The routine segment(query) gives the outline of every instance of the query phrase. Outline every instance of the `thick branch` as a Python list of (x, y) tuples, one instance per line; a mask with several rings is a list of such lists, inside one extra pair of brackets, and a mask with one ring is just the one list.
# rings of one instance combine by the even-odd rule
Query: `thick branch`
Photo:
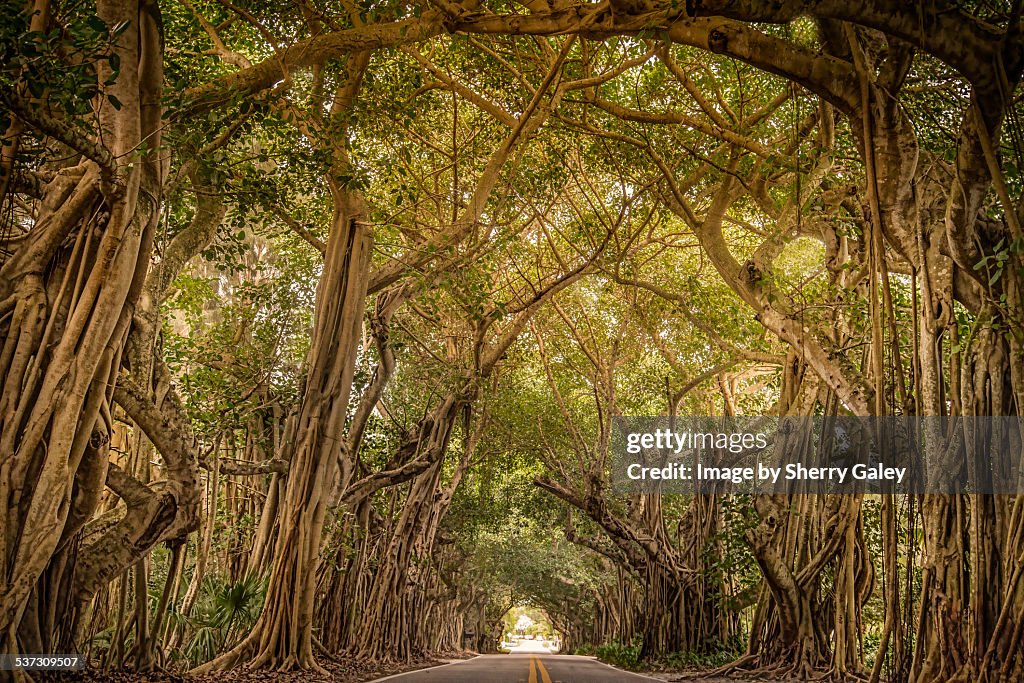
[(110, 150), (91, 139), (76, 127), (45, 112), (39, 107), (22, 99), (12, 92), (0, 93), (0, 99), (22, 121), (39, 132), (53, 138), (98, 164), (109, 178), (116, 174), (117, 162)]
[[(159, 409), (143, 389), (126, 377), (121, 377), (114, 391), (113, 397), (115, 401), (143, 431), (163, 457), (169, 471), (184, 470), (195, 471), (196, 456), (193, 447), (194, 442), (190, 425), (181, 415), (171, 415), (179, 410)], [(173, 400), (173, 394), (168, 394), (164, 405)]]
[[(288, 462), (278, 457), (258, 462), (251, 462), (220, 459), (219, 470), (222, 475), (245, 476), (251, 476), (275, 473), (284, 473), (288, 471)], [(202, 460), (199, 464), (204, 470), (213, 471), (214, 464), (207, 460)]]
[(387, 23), (373, 24), (315, 36), (300, 42), (251, 67), (223, 76), (185, 93), (186, 104), (181, 113), (193, 114), (208, 110), (268, 89), (282, 81), (288, 80), (294, 70), (321, 64), (330, 59), (354, 52), (421, 42), (442, 33), (444, 27), (442, 15), (436, 11), (428, 11), (421, 17)]
[[(845, 21), (874, 29), (912, 44), (945, 62), (962, 74), (978, 88), (987, 92), (998, 92), (998, 75), (995, 71), (1005, 33), (999, 28), (988, 24), (963, 10), (945, 3), (911, 2), (903, 0), (769, 0), (688, 0), (686, 9), (691, 16), (715, 15), (753, 22), (789, 22), (803, 14)], [(1015, 41), (1007, 46), (1010, 62), (1020, 62), (1019, 42)]]

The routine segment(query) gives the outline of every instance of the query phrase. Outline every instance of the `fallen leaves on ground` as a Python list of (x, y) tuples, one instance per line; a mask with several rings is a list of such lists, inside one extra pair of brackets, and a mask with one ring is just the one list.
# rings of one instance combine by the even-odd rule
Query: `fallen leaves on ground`
[(304, 670), (287, 671), (255, 670), (243, 667), (235, 669), (196, 676), (181, 672), (161, 671), (155, 672), (107, 671), (92, 669), (69, 673), (51, 674), (39, 680), (55, 683), (255, 683), (266, 681), (277, 683), (360, 683), (395, 674), (443, 664), (448, 660), (425, 659), (404, 663), (362, 663), (349, 660), (319, 661), (320, 665), (327, 670), (327, 674)]

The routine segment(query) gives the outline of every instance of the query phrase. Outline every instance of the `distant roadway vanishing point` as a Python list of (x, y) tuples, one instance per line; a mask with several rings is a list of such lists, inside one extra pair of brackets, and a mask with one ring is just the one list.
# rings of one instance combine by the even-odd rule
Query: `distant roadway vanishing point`
[(592, 658), (568, 655), (524, 654), (513, 654), (504, 655), (484, 655), (472, 659), (432, 668), (395, 675), (377, 680), (398, 683), (642, 683), (648, 683), (656, 679), (619, 670), (601, 663)]

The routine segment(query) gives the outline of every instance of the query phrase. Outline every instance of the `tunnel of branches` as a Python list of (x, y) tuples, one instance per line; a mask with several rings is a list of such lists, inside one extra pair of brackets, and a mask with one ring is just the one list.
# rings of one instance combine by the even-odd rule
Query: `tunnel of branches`
[(1020, 416), (1024, 403), (1023, 135), (1019, 121), (1024, 54), (1020, 0), (598, 0), (244, 0), (5, 0), (0, 27), (0, 510), (0, 652), (79, 652), (101, 670), (321, 669), (333, 661), (412, 662), (460, 650), (495, 652), (507, 610), (528, 603), (544, 613), (570, 652), (616, 651), (638, 664), (681, 660), (721, 672), (874, 681), (1024, 682), (1024, 495), (666, 495), (614, 493), (609, 474), (614, 415)]

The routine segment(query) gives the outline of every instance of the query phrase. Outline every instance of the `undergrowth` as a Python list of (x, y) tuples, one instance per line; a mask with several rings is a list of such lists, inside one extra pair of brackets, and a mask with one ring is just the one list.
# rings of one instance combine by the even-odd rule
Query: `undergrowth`
[(733, 648), (723, 648), (708, 652), (682, 651), (665, 654), (648, 660), (641, 660), (642, 640), (636, 639), (630, 643), (613, 642), (595, 646), (584, 646), (576, 649), (574, 654), (595, 655), (602, 662), (624, 669), (654, 671), (697, 670), (715, 669), (731, 662), (741, 656), (742, 652)]

